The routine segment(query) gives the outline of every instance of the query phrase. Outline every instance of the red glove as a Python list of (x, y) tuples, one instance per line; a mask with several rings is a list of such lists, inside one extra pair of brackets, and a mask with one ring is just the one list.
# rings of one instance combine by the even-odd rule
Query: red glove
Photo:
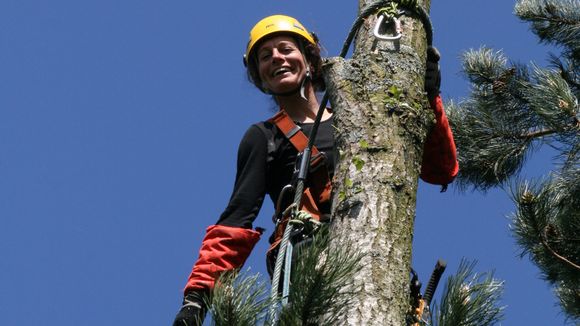
[(437, 95), (429, 102), (435, 114), (436, 121), (435, 125), (428, 135), (424, 147), (422, 164), (420, 178), (426, 182), (445, 186), (451, 183), (458, 173), (459, 169), (457, 158), (456, 148), (451, 129), (443, 108), (441, 97)]

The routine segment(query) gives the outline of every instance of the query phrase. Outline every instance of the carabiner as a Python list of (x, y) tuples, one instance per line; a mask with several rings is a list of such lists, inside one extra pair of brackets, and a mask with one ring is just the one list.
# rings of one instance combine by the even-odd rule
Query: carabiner
[[(272, 221), (276, 224), (283, 220), (284, 216), (284, 215), (289, 207), (293, 205), (294, 204), (292, 204), (287, 207), (282, 207), (288, 203), (287, 199), (287, 195), (293, 195), (294, 189), (294, 188), (291, 184), (287, 184), (289, 185), (284, 186), (280, 192), (276, 205), (275, 209), (275, 213), (272, 217)], [(289, 199), (293, 199), (290, 196)]]
[[(394, 41), (399, 39), (402, 37), (402, 33), (401, 24), (399, 19), (393, 16), (389, 16), (385, 13), (382, 13), (377, 20), (377, 21), (374, 28), (373, 33), (376, 38), (381, 40)], [(394, 24), (395, 28), (396, 35), (392, 36), (383, 35), (379, 33), (380, 26), (383, 24), (385, 18), (387, 18), (391, 19)]]

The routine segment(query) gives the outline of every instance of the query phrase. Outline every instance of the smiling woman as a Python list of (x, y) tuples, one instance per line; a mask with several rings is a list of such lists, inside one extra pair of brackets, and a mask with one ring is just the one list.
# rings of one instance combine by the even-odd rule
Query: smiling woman
[[(306, 30), (295, 18), (281, 15), (273, 15), (265, 18), (256, 24), (251, 31), (244, 59), (250, 81), (264, 93), (272, 95), (280, 107), (279, 113), (271, 119), (250, 126), (239, 145), (237, 171), (234, 189), (228, 205), (215, 225), (208, 228), (200, 250), (200, 254), (186, 285), (183, 305), (175, 320), (174, 325), (201, 325), (205, 315), (206, 308), (202, 298), (214, 285), (216, 279), (221, 272), (241, 267), (261, 235), (262, 229), (253, 230), (252, 226), (267, 193), (277, 208), (288, 204), (286, 199), (294, 197), (281, 195), (282, 189), (291, 184), (294, 177), (294, 168), (298, 155), (303, 149), (296, 139), (306, 142), (319, 108), (316, 92), (325, 88), (322, 76), (320, 49), (317, 38)], [(334, 140), (332, 122), (332, 111), (324, 109), (315, 144), (316, 158), (311, 165), (313, 172), (308, 175), (310, 187), (306, 189), (301, 209), (310, 213), (315, 219), (326, 221), (330, 215), (330, 182), (334, 169)], [(271, 246), (268, 255), (269, 266), (273, 264), (283, 230), (287, 220), (279, 219), (274, 233), (270, 239)]]

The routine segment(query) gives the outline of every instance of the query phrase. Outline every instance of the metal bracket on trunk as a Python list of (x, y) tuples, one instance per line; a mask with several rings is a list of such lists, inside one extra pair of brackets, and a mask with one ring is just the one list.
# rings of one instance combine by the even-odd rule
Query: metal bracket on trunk
[[(393, 41), (400, 39), (402, 37), (402, 33), (401, 22), (397, 17), (390, 15), (386, 13), (382, 13), (378, 18), (374, 28), (373, 33), (376, 38), (380, 40)], [(390, 20), (387, 22), (393, 22), (395, 31), (397, 34), (393, 36), (386, 35), (379, 32), (381, 26), (385, 22), (385, 18)]]

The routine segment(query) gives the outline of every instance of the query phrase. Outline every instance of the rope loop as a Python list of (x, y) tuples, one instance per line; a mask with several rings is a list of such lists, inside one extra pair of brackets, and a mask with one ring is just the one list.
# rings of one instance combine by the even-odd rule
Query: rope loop
[(306, 237), (310, 236), (314, 234), (318, 231), (322, 224), (321, 222), (312, 217), (311, 213), (301, 210), (296, 212), (292, 218), (287, 223), (300, 230), (300, 233), (303, 233)]

